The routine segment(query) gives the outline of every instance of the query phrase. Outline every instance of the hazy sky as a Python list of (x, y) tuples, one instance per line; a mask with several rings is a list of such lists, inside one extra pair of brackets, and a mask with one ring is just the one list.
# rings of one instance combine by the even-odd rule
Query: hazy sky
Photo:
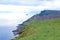
[[(11, 25), (9, 26), (13, 25), (13, 26), (18, 24), (21, 23), (23, 23), (21, 22), (27, 19), (33, 15), (38, 13), (42, 10), (46, 9), (55, 10), (60, 10), (60, 0), (0, 0), (0, 26), (5, 25)], [(27, 14), (29, 15), (26, 15)]]

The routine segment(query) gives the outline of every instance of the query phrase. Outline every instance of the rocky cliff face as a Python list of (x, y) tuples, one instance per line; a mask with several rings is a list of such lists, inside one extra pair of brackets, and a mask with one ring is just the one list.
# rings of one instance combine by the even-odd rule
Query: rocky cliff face
[(25, 25), (23, 25), (27, 22), (30, 22), (35, 20), (40, 21), (48, 20), (53, 19), (60, 19), (60, 10), (46, 10), (42, 11), (40, 12), (42, 13), (35, 15), (29, 19), (24, 22), (22, 23), (24, 24), (20, 24), (16, 27), (18, 28), (12, 32), (15, 34), (21, 34), (23, 29), (25, 28)]

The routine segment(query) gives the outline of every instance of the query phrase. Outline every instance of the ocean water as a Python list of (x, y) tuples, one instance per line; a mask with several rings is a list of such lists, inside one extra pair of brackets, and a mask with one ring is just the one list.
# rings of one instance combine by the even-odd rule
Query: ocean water
[[(13, 13), (8, 14), (6, 13), (2, 13), (4, 14), (0, 13), (0, 40), (9, 40), (15, 37), (12, 31), (17, 29), (17, 27), (16, 26), (21, 23), (22, 23), (32, 17), (32, 16), (37, 14), (40, 13), (41, 9), (40, 11), (33, 10), (33, 11), (25, 13), (20, 14), (18, 13), (19, 14)], [(3, 26), (5, 25), (10, 25), (8, 26)], [(2, 26), (1, 27), (1, 25), (2, 25)], [(10, 26), (11, 25), (13, 26)]]
[(13, 30), (16, 28), (12, 26), (13, 27), (9, 26), (11, 27), (7, 26), (0, 26), (0, 40), (10, 40), (15, 37), (12, 31)]

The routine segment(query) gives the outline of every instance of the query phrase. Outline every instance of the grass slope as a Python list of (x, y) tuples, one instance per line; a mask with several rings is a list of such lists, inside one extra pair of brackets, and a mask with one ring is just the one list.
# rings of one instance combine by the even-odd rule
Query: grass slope
[(23, 30), (22, 34), (19, 34), (21, 35), (11, 40), (60, 40), (60, 19), (53, 19), (55, 20), (51, 20), (39, 21), (35, 21), (37, 20), (25, 23), (26, 26), (24, 27), (27, 27)]

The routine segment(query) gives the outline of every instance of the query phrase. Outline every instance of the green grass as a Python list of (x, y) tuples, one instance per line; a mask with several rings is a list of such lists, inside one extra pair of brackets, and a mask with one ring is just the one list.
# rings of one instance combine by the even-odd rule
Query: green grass
[(53, 19), (55, 20), (51, 20), (39, 21), (33, 21), (25, 23), (25, 25), (28, 25), (24, 27), (27, 27), (24, 29), (22, 34), (21, 34), (17, 37), (11, 40), (60, 40), (60, 19)]

